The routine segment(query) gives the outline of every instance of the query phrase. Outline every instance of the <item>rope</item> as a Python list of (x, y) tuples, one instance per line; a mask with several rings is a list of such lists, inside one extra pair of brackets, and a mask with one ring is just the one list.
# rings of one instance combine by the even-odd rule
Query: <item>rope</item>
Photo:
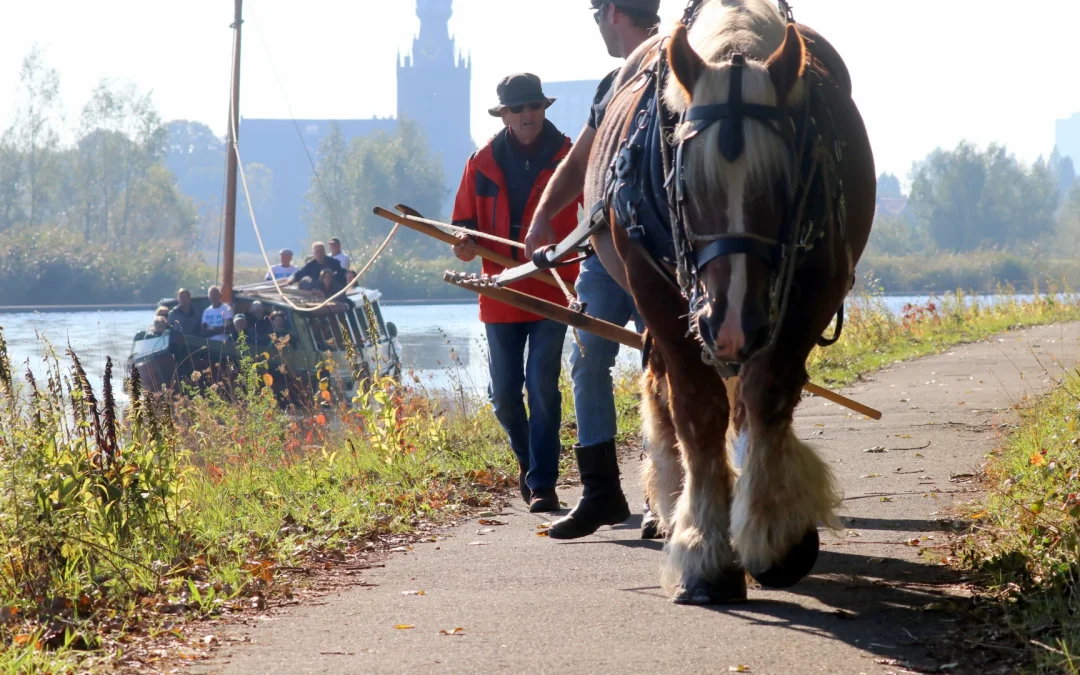
[[(280, 76), (275, 65), (267, 43), (256, 18), (249, 9), (249, 16), (257, 32), (267, 57), (271, 69), (301, 145), (304, 150), (320, 191), (331, 213), (331, 217), (336, 224), (340, 222), (338, 210), (328, 194), (301, 130), (293, 112), (291, 105)], [(342, 243), (348, 247), (345, 235), (344, 228), (335, 233), (342, 237)]]
[[(312, 307), (301, 307), (292, 302), (285, 294), (278, 279), (271, 272), (270, 276), (276, 290), (283, 301), (296, 311), (311, 312), (322, 308), (332, 303), (338, 298), (346, 294), (349, 289), (356, 285), (377, 259), (389, 245), (400, 226), (396, 224), (368, 262), (352, 281), (348, 282), (342, 290), (326, 299), (321, 303)], [(229, 115), (232, 143), (230, 150), (235, 153), (237, 166), (244, 191), (252, 224), (267, 270), (272, 272), (272, 267), (255, 216), (238, 145), (238, 137), (234, 115)], [(237, 46), (234, 32), (233, 51), (235, 56)], [(229, 93), (233, 93), (231, 85)]]

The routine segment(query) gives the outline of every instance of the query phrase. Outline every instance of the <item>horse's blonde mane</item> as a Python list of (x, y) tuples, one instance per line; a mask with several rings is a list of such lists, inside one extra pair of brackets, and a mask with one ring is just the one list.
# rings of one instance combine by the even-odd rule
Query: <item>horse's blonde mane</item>
[[(777, 94), (764, 62), (783, 45), (786, 32), (786, 21), (768, 0), (708, 0), (702, 7), (688, 35), (690, 44), (708, 66), (701, 75), (693, 91), (694, 105), (722, 103), (728, 101), (730, 89), (730, 68), (726, 62), (732, 53), (739, 52), (746, 56), (747, 64), (743, 76), (742, 94), (744, 102), (768, 105), (777, 105)], [(684, 166), (689, 184), (722, 185), (726, 188), (736, 182), (746, 190), (757, 189), (781, 172), (791, 170), (787, 149), (777, 136), (757, 121), (744, 120), (745, 153), (733, 164), (728, 162), (718, 152), (720, 125), (714, 124), (703, 131), (687, 148)], [(672, 77), (667, 81), (664, 95), (666, 104), (675, 112), (682, 112), (690, 105), (682, 86)], [(691, 199), (697, 201), (701, 212), (707, 212), (709, 195), (692, 189)], [(789, 103), (802, 99), (802, 88), (799, 84), (789, 97)], [(681, 127), (674, 136), (677, 141), (684, 139), (689, 130)]]

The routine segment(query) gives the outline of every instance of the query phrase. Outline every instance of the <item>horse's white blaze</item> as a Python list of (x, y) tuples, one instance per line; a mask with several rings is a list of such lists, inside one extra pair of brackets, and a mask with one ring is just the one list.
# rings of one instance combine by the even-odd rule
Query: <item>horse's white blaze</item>
[[(745, 329), (741, 324), (744, 304), (746, 298), (748, 287), (746, 254), (735, 254), (730, 257), (731, 278), (728, 285), (726, 315), (723, 322), (733, 329), (737, 327), (744, 344), (746, 340)], [(727, 213), (729, 225), (728, 232), (732, 234), (746, 233), (744, 206), (744, 196), (747, 179), (745, 168), (746, 162), (738, 162), (732, 169), (728, 177), (728, 204)]]

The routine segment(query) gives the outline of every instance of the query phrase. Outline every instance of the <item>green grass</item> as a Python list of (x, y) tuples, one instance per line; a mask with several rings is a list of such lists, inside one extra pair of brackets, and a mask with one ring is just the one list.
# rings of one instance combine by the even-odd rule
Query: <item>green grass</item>
[[(402, 384), (379, 378), (357, 399), (344, 402), (329, 388), (289, 415), (280, 409), (264, 379), (267, 375), (261, 354), (244, 363), (235, 389), (207, 388), (168, 400), (141, 390), (136, 377), (125, 385), (136, 403), (123, 411), (115, 404), (112, 378), (99, 392), (87, 381), (74, 355), (60, 357), (49, 351), (50, 375), (41, 383), (11, 369), (0, 337), (0, 603), (0, 672), (69, 672), (114, 663), (130, 650), (128, 643), (170, 630), (171, 622), (214, 615), (292, 592), (296, 580), (286, 570), (362, 553), (391, 535), (402, 535), (482, 509), (515, 491), (516, 465), (488, 403), (462, 389), (450, 395), (426, 392), (407, 374)], [(869, 369), (1018, 326), (1080, 318), (1076, 306), (1041, 297), (1032, 302), (966, 309), (958, 297), (948, 297), (932, 306), (913, 308), (897, 319), (872, 303), (850, 313), (842, 343), (815, 354), (810, 366), (815, 382), (848, 382)], [(637, 373), (633, 368), (616, 379), (619, 442), (633, 445), (639, 432)], [(576, 431), (569, 376), (563, 373), (563, 471), (570, 472)]]
[(958, 344), (980, 340), (1007, 330), (1064, 321), (1080, 320), (1080, 303), (1059, 301), (1055, 293), (1038, 294), (1030, 301), (1019, 300), (1011, 289), (1001, 289), (1001, 294), (1012, 298), (996, 304), (972, 303), (961, 293), (951, 293), (924, 305), (910, 306), (898, 317), (886, 310), (879, 298), (868, 297), (849, 304), (843, 337), (839, 343), (831, 347), (814, 349), (806, 364), (812, 381), (825, 385), (845, 385), (856, 381), (862, 374), (874, 371), (893, 363), (943, 351)]
[(960, 563), (982, 574), (989, 606), (999, 614), (990, 620), (996, 628), (1003, 629), (1017, 646), (1026, 650), (1031, 673), (1080, 673), (1080, 598), (1076, 594), (1080, 571), (1080, 484), (1076, 483), (1080, 470), (1080, 434), (1077, 419), (1080, 414), (1080, 372), (1074, 371), (1050, 394), (1026, 407), (1019, 407), (1020, 425), (994, 454), (986, 470), (989, 493), (983, 507), (967, 515), (977, 527), (961, 547)]

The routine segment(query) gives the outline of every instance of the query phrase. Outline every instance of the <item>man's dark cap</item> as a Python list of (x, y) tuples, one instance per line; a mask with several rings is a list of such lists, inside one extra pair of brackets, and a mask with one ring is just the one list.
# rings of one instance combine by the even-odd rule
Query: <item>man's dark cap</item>
[(549, 107), (556, 101), (556, 97), (547, 97), (543, 92), (541, 79), (533, 73), (516, 73), (503, 78), (497, 87), (497, 93), (500, 104), (489, 109), (489, 114), (495, 117), (500, 117), (503, 109), (516, 106), (540, 102), (545, 103), (545, 109)]
[(608, 4), (612, 4), (616, 6), (646, 12), (655, 16), (659, 15), (660, 0), (591, 0), (591, 5), (593, 9), (598, 9), (603, 5)]

